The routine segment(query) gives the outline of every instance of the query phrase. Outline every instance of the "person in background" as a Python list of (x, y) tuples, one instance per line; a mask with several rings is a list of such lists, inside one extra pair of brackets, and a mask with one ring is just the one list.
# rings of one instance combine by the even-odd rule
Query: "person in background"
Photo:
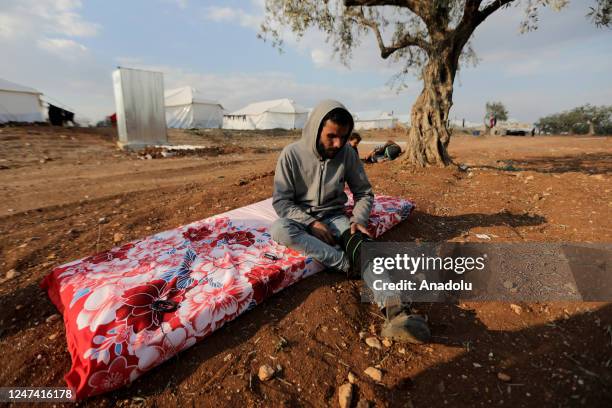
[(376, 146), (373, 151), (368, 154), (364, 160), (368, 163), (375, 163), (393, 160), (397, 158), (402, 152), (401, 147), (396, 143), (392, 140), (388, 140), (385, 144)]
[(359, 156), (358, 146), (362, 139), (359, 133), (355, 132), (352, 132), (348, 139), (348, 144), (354, 149), (357, 154), (358, 158)]

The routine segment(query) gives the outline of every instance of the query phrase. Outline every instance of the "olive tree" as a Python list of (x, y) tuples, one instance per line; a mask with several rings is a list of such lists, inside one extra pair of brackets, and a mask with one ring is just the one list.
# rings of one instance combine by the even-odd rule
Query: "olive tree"
[(486, 102), (485, 109), (487, 118), (493, 116), (500, 121), (504, 121), (508, 120), (508, 111), (505, 106), (502, 102)]
[(536, 125), (542, 132), (551, 133), (559, 133), (594, 134), (612, 134), (612, 106), (595, 106), (588, 104), (570, 110), (540, 118)]
[[(311, 28), (322, 31), (342, 62), (348, 63), (352, 51), (365, 35), (374, 34), (382, 59), (390, 58), (403, 64), (397, 78), (416, 70), (423, 82), (423, 88), (412, 108), (406, 161), (419, 166), (434, 165), (447, 165), (452, 162), (447, 151), (451, 136), (448, 126), (449, 112), (452, 105), (453, 85), (460, 63), (474, 58), (474, 53), (470, 45), (470, 40), (476, 28), (491, 15), (515, 3), (523, 3), (527, 15), (520, 29), (527, 31), (537, 28), (538, 8), (546, 6), (562, 9), (570, 0), (324, 0), (266, 0), (266, 16), (261, 28), (260, 36), (279, 48), (283, 45), (282, 30), (287, 28), (300, 38)], [(596, 25), (609, 26), (612, 0), (596, 0), (588, 15)]]

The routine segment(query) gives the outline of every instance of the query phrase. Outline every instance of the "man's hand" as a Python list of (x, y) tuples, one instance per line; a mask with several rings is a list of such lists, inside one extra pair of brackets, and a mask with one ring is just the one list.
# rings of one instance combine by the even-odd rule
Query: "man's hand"
[(327, 225), (319, 221), (315, 221), (310, 224), (310, 230), (313, 235), (324, 242), (328, 243), (329, 245), (334, 246), (335, 244), (335, 240)]
[(352, 223), (351, 226), (351, 234), (355, 234), (358, 230), (359, 231), (363, 234), (371, 238), (373, 238), (371, 234), (365, 226), (361, 224), (356, 223)]

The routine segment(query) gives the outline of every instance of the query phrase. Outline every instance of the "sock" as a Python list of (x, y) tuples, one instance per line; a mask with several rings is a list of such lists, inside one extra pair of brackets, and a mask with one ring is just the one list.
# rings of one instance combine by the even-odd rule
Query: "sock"
[(364, 235), (358, 230), (355, 234), (351, 234), (350, 230), (346, 230), (340, 237), (341, 245), (347, 256), (353, 269), (357, 271), (358, 274), (361, 270), (361, 249), (363, 242), (372, 241), (368, 237)]

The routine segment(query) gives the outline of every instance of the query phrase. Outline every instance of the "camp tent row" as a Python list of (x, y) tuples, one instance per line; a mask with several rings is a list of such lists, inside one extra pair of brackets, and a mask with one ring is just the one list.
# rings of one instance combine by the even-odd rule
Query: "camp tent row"
[[(219, 128), (243, 130), (266, 129), (300, 129), (304, 127), (308, 116), (309, 110), (297, 104), (292, 100), (287, 98), (264, 101), (250, 104), (234, 112), (226, 113), (222, 105), (217, 101), (205, 98), (197, 89), (190, 87), (182, 87), (165, 91), (164, 96), (166, 123), (169, 128)], [(0, 79), (0, 123), (13, 122), (43, 122), (46, 118), (43, 106), (42, 93), (35, 89)], [(355, 129), (391, 128), (397, 125), (399, 119), (386, 112), (371, 111), (355, 113)]]
[(243, 130), (266, 129), (298, 129), (304, 127), (308, 114), (308, 110), (296, 104), (292, 99), (279, 99), (259, 102), (250, 104), (234, 112), (224, 114), (224, 108), (218, 101), (206, 99), (195, 89), (189, 86), (165, 91), (165, 106), (167, 126), (171, 128), (219, 128)]

